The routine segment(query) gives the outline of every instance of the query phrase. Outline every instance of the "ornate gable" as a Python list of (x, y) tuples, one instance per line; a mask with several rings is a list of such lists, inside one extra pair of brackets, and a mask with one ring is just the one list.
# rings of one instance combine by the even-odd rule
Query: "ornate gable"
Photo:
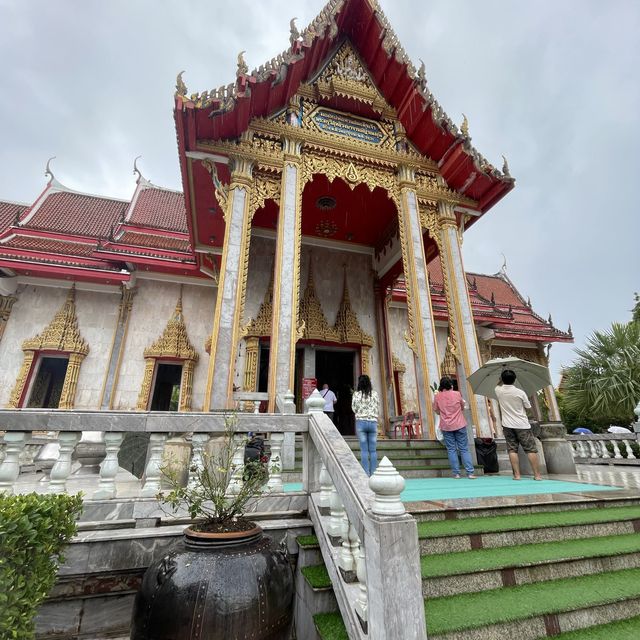
[(351, 306), (346, 274), (345, 270), (343, 296), (340, 307), (338, 311), (334, 328), (338, 335), (340, 342), (357, 344), (372, 347), (374, 343), (373, 337), (366, 333), (361, 327), (356, 314), (353, 310)]
[(308, 281), (300, 306), (300, 311), (299, 316), (302, 329), (302, 339), (319, 340), (330, 342), (340, 342), (339, 336), (336, 330), (330, 326), (324, 314), (322, 307), (315, 290), (315, 286), (312, 269), (310, 264)]

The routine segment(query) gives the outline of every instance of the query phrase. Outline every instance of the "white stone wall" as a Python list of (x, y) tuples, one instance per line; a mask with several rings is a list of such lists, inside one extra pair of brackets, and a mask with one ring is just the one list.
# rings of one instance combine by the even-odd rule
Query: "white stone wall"
[[(144, 371), (144, 349), (151, 345), (162, 333), (175, 309), (179, 294), (180, 285), (174, 283), (139, 279), (136, 294), (134, 298), (115, 397), (114, 409), (123, 410), (134, 410), (136, 406)], [(215, 301), (216, 288), (210, 287), (183, 285), (183, 314), (190, 341), (200, 356), (194, 371), (193, 396), (192, 410), (199, 411), (203, 409), (209, 357), (204, 348), (205, 342), (211, 331)]]
[[(80, 333), (89, 346), (89, 353), (81, 365), (75, 402), (75, 407), (79, 409), (99, 408), (109, 355), (118, 313), (119, 293), (101, 293), (81, 290), (76, 292), (76, 311)], [(7, 405), (23, 360), (22, 341), (34, 337), (44, 330), (64, 303), (68, 294), (68, 289), (54, 287), (23, 285), (19, 289), (0, 347), (0, 406)]]
[(447, 345), (448, 329), (447, 327), (436, 326), (436, 340), (438, 352), (439, 362), (440, 367), (444, 360)]
[(404, 403), (403, 410), (405, 413), (409, 411), (419, 411), (416, 383), (414, 357), (412, 352), (406, 342), (405, 337), (409, 330), (407, 312), (406, 308), (402, 308), (391, 305), (388, 309), (388, 327), (392, 353), (405, 365), (406, 369), (403, 377), (404, 395)]

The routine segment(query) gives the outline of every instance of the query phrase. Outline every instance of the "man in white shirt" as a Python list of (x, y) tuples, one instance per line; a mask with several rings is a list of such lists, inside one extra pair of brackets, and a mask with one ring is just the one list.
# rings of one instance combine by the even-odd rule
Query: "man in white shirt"
[(321, 394), (325, 401), (324, 409), (324, 413), (333, 421), (335, 404), (337, 402), (337, 398), (335, 394), (330, 390), (329, 385), (325, 383), (322, 390)]
[(502, 426), (507, 446), (510, 462), (512, 467), (514, 480), (521, 480), (518, 456), (518, 445), (522, 446), (529, 459), (534, 475), (534, 480), (541, 480), (536, 444), (525, 409), (530, 409), (531, 405), (525, 392), (514, 386), (516, 375), (514, 371), (506, 369), (501, 372), (502, 385), (496, 387), (495, 392), (501, 410)]

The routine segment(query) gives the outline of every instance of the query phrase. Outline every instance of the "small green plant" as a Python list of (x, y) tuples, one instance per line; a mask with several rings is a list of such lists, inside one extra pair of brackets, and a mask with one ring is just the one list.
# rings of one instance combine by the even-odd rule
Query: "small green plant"
[(238, 482), (232, 493), (229, 486), (239, 471), (239, 465), (233, 461), (240, 457), (244, 459), (244, 453), (248, 440), (246, 436), (236, 436), (237, 417), (233, 414), (225, 416), (225, 434), (213, 441), (212, 452), (203, 452), (203, 464), (190, 466), (192, 483), (181, 487), (179, 467), (172, 461), (168, 461), (160, 468), (165, 481), (169, 486), (169, 493), (160, 492), (157, 497), (175, 512), (182, 507), (186, 509), (192, 519), (203, 519), (204, 523), (196, 525), (197, 530), (221, 532), (240, 529), (238, 525), (247, 522), (241, 517), (245, 514), (251, 502), (261, 495), (268, 479), (267, 458), (263, 455), (256, 459), (244, 463), (242, 482)]
[(20, 495), (0, 495), (0, 639), (28, 640), (35, 637), (34, 620), (37, 609), (54, 585), (59, 565), (64, 561), (62, 551), (77, 531), (76, 521), (82, 510), (82, 495), (39, 495), (33, 493)]

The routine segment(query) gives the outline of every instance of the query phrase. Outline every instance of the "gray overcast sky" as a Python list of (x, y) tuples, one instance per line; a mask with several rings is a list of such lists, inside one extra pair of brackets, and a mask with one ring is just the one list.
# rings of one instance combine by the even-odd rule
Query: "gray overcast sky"
[[(640, 289), (640, 227), (635, 197), (640, 171), (640, 2), (632, 0), (423, 0), (382, 0), (381, 4), (412, 60), (424, 59), (430, 88), (454, 122), (467, 115), (474, 144), (497, 167), (504, 152), (517, 181), (516, 188), (467, 234), (464, 247), (467, 270), (495, 274), (506, 254), (509, 276), (543, 317), (551, 311), (555, 325), (563, 329), (571, 322), (578, 346), (590, 331), (629, 319), (633, 292)], [(44, 186), (43, 168), (48, 157), (55, 155), (55, 176), (70, 188), (128, 198), (133, 192), (132, 160), (141, 153), (144, 176), (163, 186), (181, 188), (171, 103), (177, 71), (184, 69), (189, 92), (216, 87), (234, 80), (237, 53), (244, 49), (251, 69), (288, 47), (289, 19), (297, 15), (300, 30), (322, 9), (322, 0), (293, 3), (282, 0), (190, 0), (0, 0), (0, 198), (30, 202)], [(553, 371), (572, 360), (572, 347), (556, 345), (552, 352)]]

